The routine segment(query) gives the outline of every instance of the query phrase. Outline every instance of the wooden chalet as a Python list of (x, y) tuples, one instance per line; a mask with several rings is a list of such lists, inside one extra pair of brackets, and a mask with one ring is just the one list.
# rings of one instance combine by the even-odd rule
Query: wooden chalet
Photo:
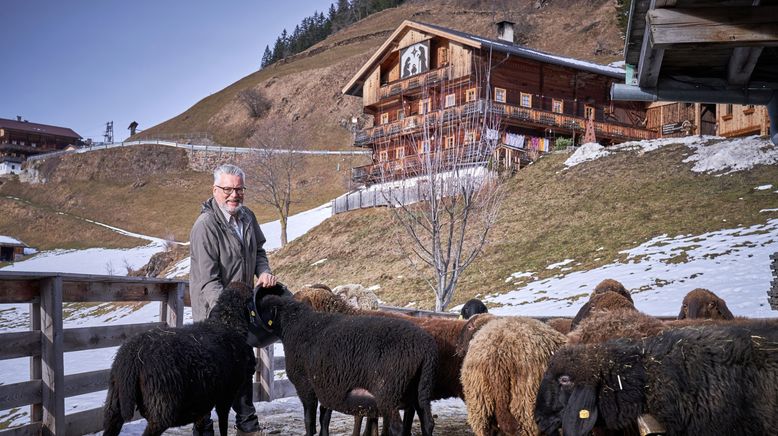
[(490, 112), (499, 118), (499, 139), (498, 158), (503, 165), (514, 168), (542, 153), (554, 149), (557, 138), (565, 137), (581, 143), (588, 124), (597, 141), (605, 144), (657, 137), (655, 132), (645, 128), (645, 104), (612, 101), (609, 96), (610, 85), (624, 80), (624, 70), (541, 52), (513, 44), (511, 23), (499, 22), (499, 31), (507, 40), (490, 39), (434, 25), (405, 21), (361, 68), (342, 90), (344, 94), (362, 97), (364, 115), (373, 122), (355, 135), (355, 146), (369, 148), (373, 153), (373, 164), (352, 169), (352, 179), (358, 183), (369, 183), (385, 178), (388, 169), (397, 177), (412, 175), (421, 154), (451, 146), (466, 147), (481, 133), (450, 127), (452, 134), (438, 139), (442, 144), (429, 144), (419, 132), (431, 120), (446, 120), (453, 126), (469, 114)]
[(17, 120), (4, 119), (0, 118), (0, 174), (21, 173), (21, 164), (28, 156), (55, 151), (62, 150), (72, 146), (77, 146), (81, 140), (81, 136), (69, 128), (55, 126), (29, 122), (17, 116)]

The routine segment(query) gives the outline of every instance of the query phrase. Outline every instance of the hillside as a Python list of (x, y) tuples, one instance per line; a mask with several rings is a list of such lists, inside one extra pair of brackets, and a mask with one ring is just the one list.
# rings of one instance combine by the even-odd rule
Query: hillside
[[(520, 171), (508, 181), (500, 219), (483, 253), (462, 277), (452, 306), (478, 295), (502, 293), (521, 286), (527, 279), (510, 279), (513, 273), (533, 271), (539, 281), (560, 272), (546, 269), (550, 265), (575, 258), (568, 273), (590, 270), (625, 258), (624, 251), (663, 234), (671, 236), (703, 233), (716, 230), (764, 223), (777, 212), (759, 212), (777, 205), (775, 190), (778, 185), (778, 167), (774, 164), (722, 175), (692, 172), (692, 163), (682, 162), (692, 151), (683, 144), (671, 144), (654, 151), (623, 151), (566, 169), (564, 163), (570, 154), (553, 154)], [(392, 237), (391, 215), (387, 209), (372, 209), (337, 215), (273, 255), (270, 259), (276, 273), (293, 286), (319, 282), (327, 284), (360, 283), (366, 286), (379, 286), (378, 297), (390, 304), (404, 305), (410, 301), (423, 308), (434, 307), (433, 295), (419, 273), (410, 266), (400, 247), (405, 241)], [(682, 253), (670, 262), (683, 262), (687, 254)], [(771, 184), (773, 189), (754, 189)]]
[(341, 95), (340, 90), (365, 61), (403, 20), (409, 19), (443, 26), (488, 37), (496, 37), (495, 22), (506, 19), (516, 23), (517, 42), (536, 49), (604, 64), (621, 59), (623, 40), (616, 23), (615, 0), (592, 0), (584, 2), (569, 0), (522, 1), (430, 0), (408, 2), (399, 7), (386, 10), (370, 16), (340, 31), (307, 50), (254, 73), (200, 101), (183, 113), (137, 135), (132, 139), (197, 132), (211, 132), (216, 142), (242, 147), (258, 123), (237, 100), (237, 93), (250, 88), (262, 90), (272, 103), (271, 112), (288, 118), (308, 136), (311, 148), (322, 149), (343, 148), (350, 146), (350, 133), (339, 125), (361, 110), (361, 101), (354, 97)]

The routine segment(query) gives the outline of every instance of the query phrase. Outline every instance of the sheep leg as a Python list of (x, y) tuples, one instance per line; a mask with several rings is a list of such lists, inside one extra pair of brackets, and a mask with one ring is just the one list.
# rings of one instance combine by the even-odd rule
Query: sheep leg
[[(354, 415), (354, 424), (352, 434), (352, 436), (360, 436), (360, 434), (362, 423), (362, 416), (358, 415)], [(369, 427), (369, 422), (368, 425)], [(366, 430), (367, 432), (367, 427)]]
[(321, 405), (320, 404), (319, 410), (319, 414), (320, 414), (319, 418), (320, 428), (319, 436), (329, 436), (329, 427), (332, 413), (332, 409), (327, 408)]
[[(403, 418), (403, 434), (411, 435), (411, 434), (415, 412), (414, 408), (408, 407), (404, 409)], [(398, 413), (397, 411), (394, 413)]]
[(417, 410), (419, 417), (422, 436), (431, 436), (433, 431), (434, 425), (434, 420), (431, 412), (431, 408), (430, 403), (427, 401), (422, 404), (421, 403), (417, 404), (416, 410)]
[[(399, 413), (396, 411), (388, 416), (383, 416), (384, 421), (384, 425), (382, 435), (385, 436), (392, 436), (405, 435), (403, 426), (403, 422), (400, 417)], [(411, 436), (409, 432), (407, 436)]]
[(365, 430), (363, 436), (378, 436), (378, 417), (368, 417), (366, 423)]
[(142, 435), (145, 436), (160, 436), (166, 429), (166, 428), (153, 422), (149, 421), (146, 426)]
[(218, 418), (218, 424), (219, 428), (220, 436), (228, 436), (228, 419), (230, 407), (230, 403), (222, 405), (217, 405), (216, 410)]
[(317, 407), (318, 401), (314, 394), (309, 396), (301, 396), (300, 399), (303, 405), (304, 413), (304, 419), (306, 432), (306, 436), (316, 436), (316, 419)]

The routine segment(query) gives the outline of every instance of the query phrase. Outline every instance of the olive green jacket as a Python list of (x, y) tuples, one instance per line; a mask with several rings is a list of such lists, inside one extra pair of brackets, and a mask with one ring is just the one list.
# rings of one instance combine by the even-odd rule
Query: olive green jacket
[(207, 317), (223, 289), (231, 282), (242, 282), (253, 288), (254, 278), (264, 272), (271, 273), (266, 253), (263, 246), (266, 241), (254, 214), (247, 207), (243, 206), (237, 218), (241, 220), (243, 227), (243, 242), (234, 232), (213, 198), (203, 203), (201, 213), (193, 226), (190, 236), (190, 292), (193, 320), (200, 321)]

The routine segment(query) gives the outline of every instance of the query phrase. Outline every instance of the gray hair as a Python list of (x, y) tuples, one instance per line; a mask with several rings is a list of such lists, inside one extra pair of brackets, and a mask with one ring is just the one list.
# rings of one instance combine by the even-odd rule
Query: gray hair
[(228, 174), (238, 176), (245, 182), (245, 175), (244, 171), (240, 168), (234, 165), (230, 164), (222, 164), (214, 170), (213, 174), (214, 178), (214, 184), (218, 183), (219, 177), (223, 174)]

